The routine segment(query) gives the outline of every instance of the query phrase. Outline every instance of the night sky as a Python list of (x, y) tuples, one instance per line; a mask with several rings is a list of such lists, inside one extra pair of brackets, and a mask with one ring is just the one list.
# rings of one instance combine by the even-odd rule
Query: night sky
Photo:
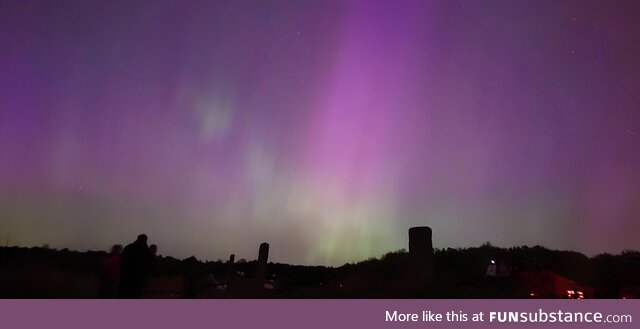
[(435, 247), (471, 247), (487, 242), (504, 247), (526, 245), (579, 251), (589, 255), (640, 248), (640, 1), (10, 1), (0, 0), (0, 229), (2, 245), (42, 246), (80, 250), (107, 250), (112, 244), (132, 242), (139, 233), (146, 233), (162, 254), (181, 258), (194, 255), (200, 259), (257, 258), (259, 242), (270, 242), (270, 261), (333, 265), (375, 257), (407, 246), (407, 228), (420, 224), (433, 227)]

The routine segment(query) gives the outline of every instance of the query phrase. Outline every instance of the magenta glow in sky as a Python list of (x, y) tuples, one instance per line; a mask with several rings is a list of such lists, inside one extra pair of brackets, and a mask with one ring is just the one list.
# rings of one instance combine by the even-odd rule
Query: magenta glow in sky
[(634, 1), (546, 1), (524, 2), (502, 1), (107, 1), (4, 1), (0, 1), (0, 231), (5, 244), (94, 250), (132, 241), (138, 233), (146, 232), (164, 255), (218, 259), (234, 253), (240, 258), (255, 259), (260, 241), (270, 242), (272, 261), (311, 264), (340, 264), (407, 247), (407, 228), (420, 224), (433, 227), (435, 247), (468, 247), (489, 241), (498, 246), (537, 245), (592, 254), (639, 248), (640, 201), (640, 6)]

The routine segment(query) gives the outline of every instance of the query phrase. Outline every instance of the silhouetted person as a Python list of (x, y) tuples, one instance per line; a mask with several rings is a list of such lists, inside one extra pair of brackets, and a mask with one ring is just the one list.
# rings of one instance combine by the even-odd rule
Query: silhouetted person
[(149, 250), (151, 254), (151, 260), (149, 265), (149, 269), (148, 273), (152, 276), (157, 275), (158, 269), (159, 257), (157, 253), (158, 253), (158, 246), (155, 244), (153, 244), (149, 246)]
[(121, 259), (122, 267), (120, 287), (120, 297), (125, 298), (141, 298), (141, 288), (149, 272), (153, 256), (147, 245), (147, 237), (144, 233), (138, 236), (136, 241), (126, 246), (122, 253)]
[(150, 253), (151, 253), (153, 257), (156, 257), (157, 255), (158, 248), (156, 244), (153, 244), (149, 246)]
[(120, 254), (122, 251), (122, 245), (114, 245), (108, 255), (103, 258), (100, 264), (100, 298), (116, 298), (118, 294), (118, 288), (121, 272), (121, 263)]

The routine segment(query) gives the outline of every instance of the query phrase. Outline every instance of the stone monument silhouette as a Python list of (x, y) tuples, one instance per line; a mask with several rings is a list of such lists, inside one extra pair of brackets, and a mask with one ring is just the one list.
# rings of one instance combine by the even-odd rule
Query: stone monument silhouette
[(433, 258), (432, 235), (432, 230), (429, 226), (411, 227), (408, 232), (409, 236), (409, 257), (412, 276), (422, 285), (428, 286), (432, 283), (433, 277)]
[(256, 267), (256, 278), (260, 279), (264, 279), (266, 276), (266, 272), (268, 259), (269, 249), (269, 244), (265, 242), (261, 243), (260, 245), (258, 259)]

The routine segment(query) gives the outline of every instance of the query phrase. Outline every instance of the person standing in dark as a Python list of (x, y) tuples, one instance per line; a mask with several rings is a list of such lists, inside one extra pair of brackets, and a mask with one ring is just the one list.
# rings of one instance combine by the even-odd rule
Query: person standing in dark
[(100, 298), (116, 298), (118, 294), (118, 288), (121, 272), (121, 265), (120, 254), (122, 251), (122, 245), (114, 245), (112, 248), (110, 253), (101, 260), (100, 265)]
[(149, 249), (152, 255), (152, 259), (153, 258), (157, 257), (157, 254), (158, 248), (156, 244), (153, 244), (149, 246)]
[(120, 298), (141, 298), (141, 288), (149, 272), (153, 257), (151, 252), (147, 244), (147, 236), (144, 234), (140, 234), (134, 242), (126, 246), (123, 251), (121, 257), (121, 271), (120, 294)]
[(153, 244), (149, 246), (149, 250), (151, 254), (151, 260), (149, 266), (149, 270), (148, 272), (150, 276), (153, 276), (157, 274), (158, 268), (157, 270), (158, 265), (158, 261), (160, 257), (157, 252), (158, 252), (158, 246), (155, 244)]

